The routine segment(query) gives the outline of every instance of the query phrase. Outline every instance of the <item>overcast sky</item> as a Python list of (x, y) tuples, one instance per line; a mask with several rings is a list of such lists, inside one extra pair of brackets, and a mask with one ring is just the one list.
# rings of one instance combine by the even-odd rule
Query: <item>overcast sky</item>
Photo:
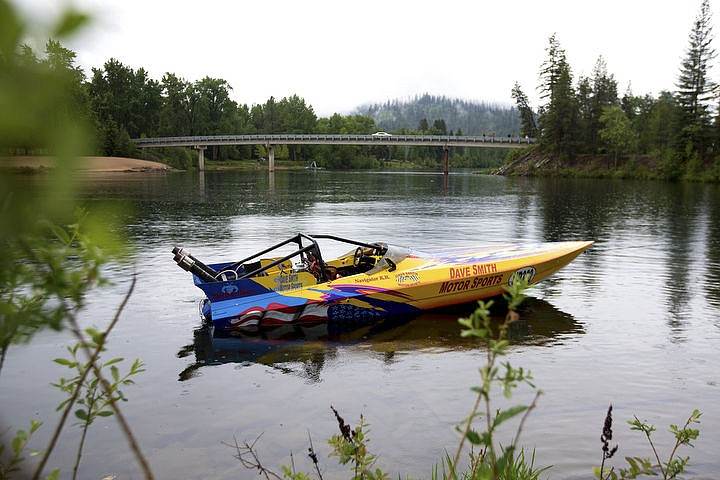
[[(510, 92), (516, 80), (537, 108), (538, 71), (547, 54), (548, 38), (554, 34), (567, 54), (575, 81), (581, 75), (590, 76), (598, 57), (602, 54), (621, 94), (630, 86), (635, 95), (656, 94), (663, 90), (673, 90), (692, 24), (700, 9), (700, 0), (605, 0), (599, 3), (580, 0), (428, 1), (406, 0), (227, 0), (13, 0), (36, 19), (51, 17), (69, 3), (93, 14), (94, 24), (65, 45), (77, 53), (78, 64), (88, 71), (113, 57), (132, 69), (145, 68), (152, 79), (160, 80), (166, 71), (192, 82), (207, 76), (226, 80), (232, 88), (232, 98), (239, 103), (252, 105), (297, 94), (321, 116), (349, 112), (358, 105), (406, 98), (425, 93), (463, 99), (513, 104)], [(714, 79), (720, 74), (720, 66), (709, 72)]]

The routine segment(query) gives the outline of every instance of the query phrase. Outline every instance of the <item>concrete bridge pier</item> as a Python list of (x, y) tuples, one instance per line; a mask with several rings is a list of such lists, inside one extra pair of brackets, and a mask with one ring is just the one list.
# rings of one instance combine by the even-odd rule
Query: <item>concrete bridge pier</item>
[(198, 150), (198, 167), (199, 171), (204, 171), (205, 169), (204, 154), (204, 150), (207, 148), (203, 146), (195, 146), (194, 148)]
[(444, 160), (443, 169), (443, 174), (447, 176), (449, 172), (449, 147), (444, 145), (443, 150), (443, 156)]
[(270, 144), (265, 144), (268, 156), (268, 168), (271, 173), (275, 170), (274, 159), (274, 146)]

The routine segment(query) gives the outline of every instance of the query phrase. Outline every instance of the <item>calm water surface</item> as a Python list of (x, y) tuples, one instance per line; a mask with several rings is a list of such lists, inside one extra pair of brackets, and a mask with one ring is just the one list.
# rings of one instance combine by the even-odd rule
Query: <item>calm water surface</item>
[[(581, 180), (512, 179), (453, 173), (445, 184), (442, 175), (413, 173), (279, 171), (160, 175), (133, 174), (95, 175), (85, 197), (90, 202), (124, 203), (133, 209), (122, 218), (136, 253), (132, 265), (116, 265), (105, 272), (115, 285), (96, 292), (82, 318), (86, 325), (106, 326), (136, 271), (139, 283), (111, 339), (109, 356), (140, 357), (148, 367), (125, 392), (130, 401), (122, 406), (158, 478), (256, 478), (256, 473), (243, 469), (226, 443), (258, 440), (256, 448), (266, 466), (290, 465), (292, 452), (297, 470), (312, 471), (305, 454), (311, 436), (327, 479), (348, 477), (328, 455), (326, 440), (337, 431), (331, 404), (353, 425), (362, 413), (370, 426), (371, 450), (380, 454), (379, 466), (391, 474), (427, 479), (446, 449), (453, 452), (459, 439), (454, 426), (469, 413), (485, 352), (473, 342), (460, 339), (456, 318), (468, 309), (447, 310), (349, 332), (316, 328), (245, 339), (212, 338), (202, 327), (197, 313), (201, 292), (172, 260), (171, 247), (180, 243), (203, 261), (235, 259), (300, 231), (428, 248), (468, 244), (593, 239), (597, 244), (550, 280), (533, 288), (521, 322), (513, 327), (509, 362), (532, 370), (536, 384), (544, 393), (523, 429), (522, 444), (536, 451), (537, 464), (553, 466), (549, 478), (572, 479), (589, 478), (601, 459), (600, 436), (608, 404), (614, 405), (614, 440), (620, 447), (614, 466), (625, 456), (650, 456), (646, 443), (624, 423), (635, 415), (657, 426), (656, 443), (666, 458), (672, 441), (667, 425), (682, 424), (695, 407), (704, 413), (695, 447), (680, 453), (691, 457), (690, 479), (720, 478), (720, 189), (715, 186)], [(3, 427), (25, 428), (33, 418), (46, 421), (34, 446), (41, 450), (47, 442), (62, 395), (46, 386), (68, 372), (50, 360), (65, 354), (66, 333), (43, 332), (32, 344), (11, 349), (0, 379), (0, 412)], [(140, 473), (113, 418), (100, 420), (90, 431), (80, 478), (141, 478)], [(79, 428), (67, 430), (49, 465), (60, 467), (69, 479)], [(520, 388), (511, 402), (530, 403), (534, 391)], [(509, 404), (499, 397), (496, 406)]]

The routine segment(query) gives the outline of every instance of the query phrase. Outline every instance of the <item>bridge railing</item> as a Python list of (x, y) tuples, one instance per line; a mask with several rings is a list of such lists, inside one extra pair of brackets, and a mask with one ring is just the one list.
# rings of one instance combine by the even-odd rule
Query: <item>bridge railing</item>
[(138, 147), (184, 146), (193, 147), (204, 147), (212, 145), (275, 144), (344, 144), (367, 145), (427, 145), (450, 146), (517, 146), (533, 144), (536, 139), (527, 137), (513, 136), (498, 136), (490, 135), (468, 136), (428, 135), (369, 135), (347, 134), (264, 134), (262, 135), (228, 135), (140, 138), (132, 139)]

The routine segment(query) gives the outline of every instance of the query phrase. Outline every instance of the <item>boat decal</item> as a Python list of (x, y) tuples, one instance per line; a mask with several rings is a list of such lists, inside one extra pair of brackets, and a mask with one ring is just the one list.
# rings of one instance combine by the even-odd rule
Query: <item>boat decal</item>
[(488, 274), (491, 273), (497, 273), (497, 263), (491, 263), (489, 264), (476, 264), (454, 267), (450, 267), (449, 272), (450, 279), (463, 278)]
[(522, 277), (528, 283), (532, 282), (534, 278), (536, 273), (536, 269), (532, 266), (528, 266), (520, 269), (514, 272), (510, 277), (508, 281), (508, 285), (512, 285), (515, 278), (518, 277)]
[(406, 272), (400, 273), (395, 275), (396, 282), (399, 286), (401, 285), (406, 287), (418, 285), (420, 283), (420, 279), (418, 274), (413, 272)]
[(495, 275), (491, 276), (480, 276), (472, 278), (450, 281), (441, 283), (439, 288), (438, 293), (443, 294), (477, 289), (496, 286), (502, 284), (502, 275)]
[(366, 322), (379, 320), (386, 316), (388, 312), (378, 310), (371, 308), (365, 308), (345, 303), (333, 305), (328, 309), (328, 319), (338, 319), (358, 321)]
[(208, 297), (214, 301), (223, 300), (261, 293), (255, 290), (241, 290), (235, 285), (230, 284), (222, 287), (219, 292), (209, 292)]
[(473, 264), (490, 264), (506, 260), (510, 260), (525, 257), (531, 255), (537, 255), (561, 249), (566, 246), (569, 248), (575, 248), (576, 242), (556, 242), (554, 243), (542, 243), (523, 245), (501, 245), (493, 248), (467, 247), (440, 250), (433, 252), (423, 252), (422, 258), (432, 259), (429, 263), (418, 268), (423, 269), (434, 268), (442, 264), (460, 264), (464, 265)]
[(281, 292), (291, 290), (296, 290), (302, 288), (303, 285), (299, 278), (299, 276), (296, 272), (295, 274), (281, 275), (275, 278), (274, 281), (277, 285), (272, 289), (277, 292)]
[(251, 318), (247, 319), (239, 318), (235, 318), (231, 319), (229, 323), (232, 328), (238, 328), (236, 329), (255, 327), (259, 325), (260, 321), (259, 317), (257, 318)]
[(328, 311), (329, 307), (325, 304), (307, 304), (298, 317), (298, 321), (303, 322), (316, 322), (327, 321), (328, 317)]
[(377, 275), (379, 276), (367, 277), (360, 277), (352, 280), (356, 283), (373, 283), (386, 280), (390, 278), (389, 275)]
[(331, 302), (342, 299), (363, 296), (370, 296), (378, 294), (382, 294), (397, 298), (400, 301), (410, 298), (407, 294), (383, 287), (378, 287), (367, 285), (339, 284), (333, 285), (331, 290), (323, 291), (323, 301)]
[(260, 320), (262, 318), (263, 312), (262, 310), (255, 308), (236, 316), (229, 321), (233, 325), (243, 325), (257, 324)]
[(296, 316), (296, 311), (267, 310), (264, 315), (262, 319), (262, 324), (265, 325), (291, 323), (295, 320)]

